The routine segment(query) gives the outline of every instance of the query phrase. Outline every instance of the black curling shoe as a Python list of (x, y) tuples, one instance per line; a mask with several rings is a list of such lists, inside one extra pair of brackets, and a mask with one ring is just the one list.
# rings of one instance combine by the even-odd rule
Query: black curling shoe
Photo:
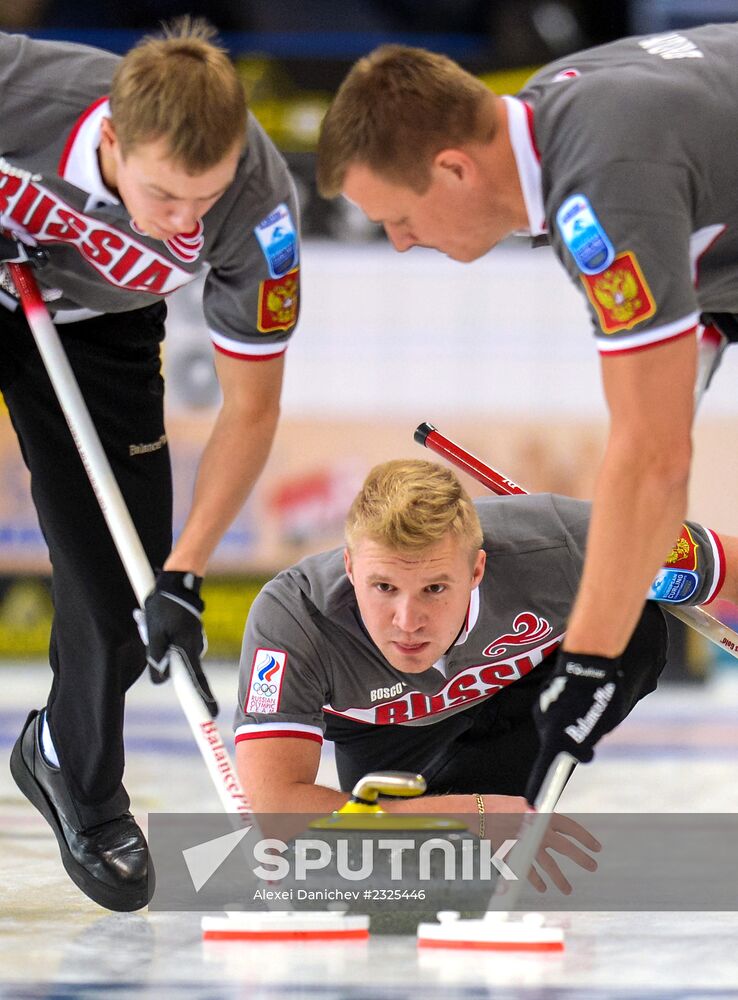
[(41, 714), (34, 710), (29, 715), (23, 730), (12, 751), (10, 762), (11, 773), (18, 787), (49, 823), (57, 839), (63, 865), (73, 882), (89, 897), (101, 906), (114, 911), (134, 911), (146, 905), (153, 894), (155, 882), (146, 839), (129, 811), (109, 821), (83, 830), (77, 829), (76, 810), (60, 770), (47, 762), (41, 751)]

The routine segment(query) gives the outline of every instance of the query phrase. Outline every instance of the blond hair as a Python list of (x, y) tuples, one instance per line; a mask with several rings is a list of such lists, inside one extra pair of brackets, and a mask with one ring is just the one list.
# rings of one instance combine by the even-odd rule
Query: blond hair
[(424, 460), (394, 460), (375, 466), (368, 475), (347, 516), (345, 531), (346, 542), (349, 549), (362, 539), (368, 539), (404, 553), (417, 553), (442, 540), (449, 532), (468, 545), (472, 558), (482, 545), (483, 535), (477, 511), (456, 475), (449, 468)]
[(247, 107), (244, 89), (233, 65), (224, 50), (213, 43), (215, 31), (206, 21), (185, 16), (164, 27), (162, 36), (147, 36), (123, 57), (114, 75), (110, 96), (112, 122), (124, 156), (141, 143), (165, 139), (170, 157), (192, 175), (198, 175), (218, 164), (238, 142), (245, 142)]
[(445, 148), (459, 146), (472, 141), (489, 142), (496, 132), (496, 115), (489, 91), (483, 83), (447, 57), (424, 50), (397, 45), (383, 45), (355, 63), (340, 87), (323, 121), (318, 144), (317, 175), (318, 190), (326, 198), (334, 197), (341, 192), (349, 165), (361, 164), (390, 181), (403, 184), (422, 194), (430, 184), (430, 168), (435, 155)]

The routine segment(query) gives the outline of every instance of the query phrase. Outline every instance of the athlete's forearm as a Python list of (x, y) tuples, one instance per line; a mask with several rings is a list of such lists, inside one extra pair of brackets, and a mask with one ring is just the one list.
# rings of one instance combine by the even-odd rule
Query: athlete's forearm
[(673, 545), (686, 512), (689, 459), (688, 446), (680, 455), (660, 455), (645, 442), (633, 442), (623, 436), (610, 441), (597, 481), (583, 573), (577, 598), (569, 620), (564, 646), (571, 651), (613, 657), (622, 653), (642, 612), (645, 596), (653, 579)]
[(278, 421), (278, 410), (269, 410), (257, 416), (244, 413), (237, 408), (224, 407), (219, 414), (202, 456), (197, 476), (192, 506), (182, 533), (165, 564), (165, 568), (193, 572), (203, 576), (207, 563), (217, 545), (245, 502), (268, 457)]
[[(286, 784), (260, 783), (259, 789), (249, 788), (250, 797), (255, 813), (295, 813), (318, 814), (329, 813), (340, 809), (350, 798), (350, 794), (316, 784), (301, 782), (293, 782)], [(469, 794), (450, 794), (422, 796), (410, 799), (381, 798), (380, 804), (383, 811), (397, 813), (432, 814), (475, 816), (479, 813), (476, 796)], [(516, 813), (526, 812), (529, 807), (523, 796), (512, 796), (484, 794), (485, 812)], [(240, 773), (240, 779), (248, 789), (248, 776)]]
[[(447, 794), (445, 795), (427, 795), (410, 799), (383, 799), (381, 803), (383, 809), (388, 812), (402, 813), (459, 815), (467, 818), (478, 814), (478, 801), (474, 794)], [(483, 794), (485, 813), (523, 813), (529, 810), (528, 804), (523, 796)]]
[(341, 808), (350, 797), (347, 793), (309, 782), (270, 780), (269, 776), (255, 777), (254, 772), (237, 767), (239, 780), (246, 791), (254, 812), (258, 814), (282, 814), (289, 813), (319, 815), (326, 815)]

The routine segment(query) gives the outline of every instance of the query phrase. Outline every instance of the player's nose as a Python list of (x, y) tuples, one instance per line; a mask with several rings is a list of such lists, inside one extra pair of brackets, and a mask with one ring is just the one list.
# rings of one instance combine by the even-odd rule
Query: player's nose
[(177, 233), (184, 234), (190, 233), (196, 228), (198, 221), (198, 216), (195, 208), (187, 205), (182, 205), (173, 210), (169, 216), (169, 221), (172, 227), (176, 229)]
[(396, 226), (385, 224), (384, 226), (386, 234), (394, 249), (399, 252), (403, 252), (415, 245), (415, 239), (408, 231)]
[(423, 612), (418, 603), (412, 598), (400, 599), (397, 600), (394, 611), (393, 623), (395, 627), (407, 635), (415, 632), (423, 626), (425, 622), (425, 617)]

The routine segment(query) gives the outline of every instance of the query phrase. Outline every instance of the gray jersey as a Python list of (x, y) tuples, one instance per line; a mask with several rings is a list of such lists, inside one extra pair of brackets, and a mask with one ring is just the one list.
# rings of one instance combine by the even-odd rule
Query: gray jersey
[[(122, 203), (103, 184), (97, 156), (102, 118), (110, 115), (106, 94), (119, 59), (115, 55), (83, 46), (29, 40), (25, 36), (0, 34), (0, 154), (13, 169), (32, 172), (32, 178), (15, 174), (12, 169), (0, 169), (0, 215), (7, 227), (28, 233), (49, 250), (49, 264), (37, 275), (61, 323), (93, 314), (133, 310), (154, 302), (207, 271), (203, 301), (206, 320), (216, 347), (235, 356), (265, 358), (282, 352), (297, 318), (298, 272), (297, 207), (294, 186), (283, 160), (253, 116), (249, 115), (247, 141), (234, 182), (193, 231), (163, 242), (139, 233)], [(2, 293), (5, 306), (16, 306)]]
[(669, 339), (694, 329), (701, 312), (738, 312), (738, 200), (734, 194), (738, 160), (733, 138), (738, 132), (738, 24), (708, 26), (665, 35), (628, 38), (573, 55), (549, 65), (533, 77), (519, 95), (530, 118), (528, 138), (521, 126), (520, 100), (507, 99), (514, 121), (514, 146), (534, 235), (547, 229), (556, 252), (580, 290), (587, 295), (601, 352), (618, 352)]
[[(483, 581), (472, 593), (466, 619), (454, 645), (427, 671), (409, 674), (396, 670), (383, 657), (363, 626), (352, 586), (345, 573), (341, 549), (309, 557), (267, 583), (254, 603), (247, 622), (240, 668), (239, 705), (235, 717), (236, 740), (285, 736), (321, 741), (331, 714), (370, 725), (428, 725), (482, 702), (529, 673), (560, 645), (580, 578), (591, 504), (548, 494), (475, 500), (482, 524), (487, 561)], [(705, 603), (716, 595), (722, 581), (725, 560), (716, 534), (688, 522), (667, 562), (670, 575), (693, 580), (689, 603)]]

